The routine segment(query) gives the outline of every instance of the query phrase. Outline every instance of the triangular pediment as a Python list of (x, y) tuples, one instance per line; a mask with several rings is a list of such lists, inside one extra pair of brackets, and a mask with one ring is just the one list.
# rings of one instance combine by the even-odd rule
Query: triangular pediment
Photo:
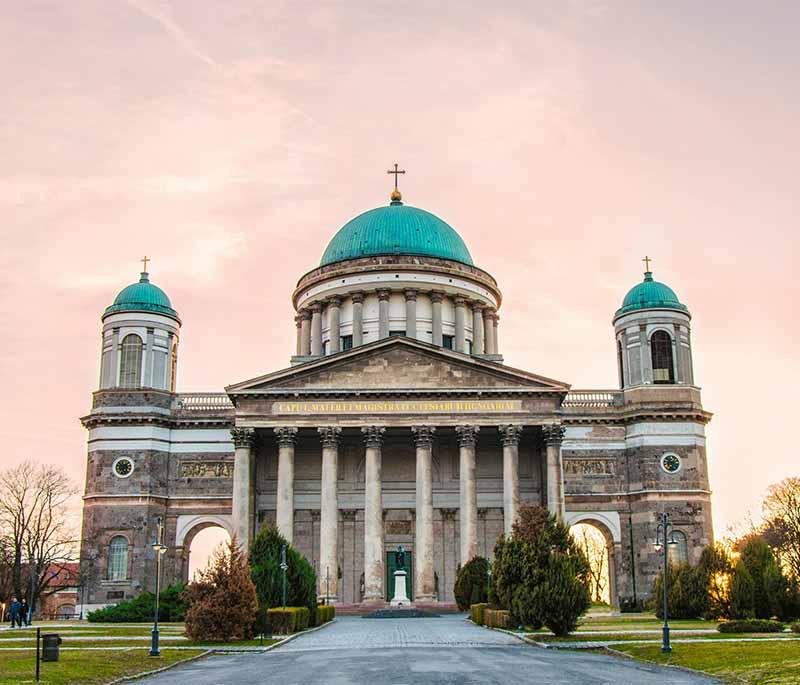
[(568, 384), (493, 362), (455, 352), (405, 337), (392, 337), (332, 355), (230, 386), (226, 389), (229, 394), (271, 393), (282, 390), (327, 391), (338, 390), (353, 391), (452, 390), (501, 391), (505, 389), (566, 393), (569, 388)]

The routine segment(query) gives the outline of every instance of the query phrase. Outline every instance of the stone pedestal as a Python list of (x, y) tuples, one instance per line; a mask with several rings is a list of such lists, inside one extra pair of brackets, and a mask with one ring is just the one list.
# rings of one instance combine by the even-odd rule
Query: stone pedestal
[(411, 603), (407, 595), (406, 586), (406, 582), (407, 572), (403, 570), (399, 570), (394, 572), (394, 594), (391, 603), (391, 607), (396, 607), (409, 606)]

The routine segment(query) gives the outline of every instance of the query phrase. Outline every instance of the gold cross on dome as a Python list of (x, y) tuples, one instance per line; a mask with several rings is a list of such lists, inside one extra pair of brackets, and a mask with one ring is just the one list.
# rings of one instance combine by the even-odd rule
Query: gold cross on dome
[(144, 272), (147, 272), (147, 267), (148, 261), (152, 261), (146, 256), (144, 256), (142, 260), (139, 261), (142, 261), (144, 266), (143, 269)]
[(651, 271), (650, 266), (650, 262), (653, 260), (646, 255), (641, 261), (645, 262), (646, 268), (646, 272), (650, 272)]
[(394, 165), (394, 170), (388, 170), (386, 174), (390, 174), (394, 175), (395, 192), (398, 190), (398, 175), (407, 173), (405, 170), (399, 170), (397, 162)]

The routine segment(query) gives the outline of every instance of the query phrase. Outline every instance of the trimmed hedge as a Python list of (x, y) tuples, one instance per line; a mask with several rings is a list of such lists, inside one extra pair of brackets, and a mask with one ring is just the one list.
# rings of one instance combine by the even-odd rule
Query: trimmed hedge
[(478, 603), (470, 605), (470, 617), (473, 622), (477, 625), (484, 625), (484, 613), (485, 609), (489, 606), (487, 603)]
[(305, 630), (309, 627), (309, 617), (310, 613), (306, 607), (282, 607), (278, 608), (272, 608), (267, 610), (267, 622), (271, 629), (272, 634), (289, 634)]
[[(94, 623), (148, 623), (153, 621), (154, 615), (154, 594), (146, 591), (133, 598), (122, 602), (89, 612), (87, 616), (88, 621)], [(159, 621), (168, 622), (183, 622), (189, 603), (184, 594), (186, 588), (185, 584), (174, 584), (161, 591), (159, 601)]]
[(454, 597), (460, 611), (467, 611), (472, 604), (487, 602), (488, 582), (488, 563), (485, 558), (476, 556), (465, 565), (458, 569), (456, 580), (454, 584)]
[(317, 612), (316, 625), (318, 626), (330, 621), (335, 617), (335, 607), (331, 605), (317, 605)]
[(778, 621), (763, 619), (745, 619), (739, 620), (724, 621), (717, 626), (720, 633), (776, 633), (784, 631), (784, 625)]
[(499, 609), (484, 608), (483, 615), (484, 625), (495, 628), (509, 629), (513, 627), (513, 623), (510, 611)]

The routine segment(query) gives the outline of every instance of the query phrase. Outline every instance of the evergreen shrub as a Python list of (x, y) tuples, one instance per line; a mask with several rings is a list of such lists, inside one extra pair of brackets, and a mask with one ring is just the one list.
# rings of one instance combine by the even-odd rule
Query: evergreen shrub
[(734, 568), (731, 590), (731, 617), (739, 619), (750, 618), (768, 619), (774, 616), (783, 617), (786, 612), (789, 589), (789, 585), (781, 570), (769, 545), (761, 537), (753, 537), (746, 541), (740, 552), (740, 556)]
[(295, 548), (290, 545), (273, 525), (261, 531), (252, 543), (249, 558), (252, 579), (255, 585), (260, 608), (269, 609), (282, 606), (282, 572), (280, 566), (281, 546), (287, 545), (286, 559), (288, 567), (286, 574), (286, 605), (294, 607), (307, 607), (309, 614), (310, 625), (316, 625), (317, 597), (316, 590), (316, 574), (312, 566)]
[[(98, 623), (147, 623), (152, 621), (154, 617), (154, 594), (149, 592), (142, 592), (135, 598), (89, 612), (87, 618), (89, 622)], [(159, 603), (159, 621), (166, 622), (182, 622), (185, 618), (188, 602), (184, 595), (186, 588), (185, 584), (180, 583), (169, 586), (160, 592)]]
[(492, 580), (492, 594), (503, 608), (510, 610), (513, 625), (525, 625), (535, 630), (545, 624), (555, 635), (564, 636), (575, 630), (579, 618), (592, 606), (588, 586), (589, 563), (570, 533), (568, 528), (542, 507), (522, 506), (509, 538), (501, 536), (495, 547)]
[[(708, 577), (702, 568), (692, 566), (686, 563), (676, 565), (670, 564), (669, 571), (668, 604), (669, 618), (680, 619), (692, 619), (699, 618), (706, 614), (709, 606), (708, 591)], [(663, 619), (663, 573), (659, 573), (654, 582), (652, 592), (655, 613), (657, 617)]]
[(488, 561), (482, 557), (473, 557), (464, 567), (459, 568), (454, 586), (454, 594), (458, 608), (462, 611), (467, 611), (472, 604), (487, 603), (488, 577)]
[(743, 620), (733, 620), (721, 622), (718, 626), (719, 633), (778, 633), (784, 631), (784, 624), (778, 621), (761, 619), (745, 619)]
[(470, 617), (473, 622), (477, 625), (484, 625), (484, 613), (485, 609), (489, 606), (487, 603), (478, 603), (470, 606)]
[(620, 613), (640, 613), (644, 611), (644, 601), (641, 599), (635, 599), (631, 597), (620, 598)]
[(307, 607), (290, 607), (285, 607), (267, 609), (267, 622), (271, 629), (271, 634), (289, 634), (305, 630), (309, 627), (309, 612)]
[(790, 628), (793, 633), (800, 633), (800, 621), (796, 621), (791, 624)]

